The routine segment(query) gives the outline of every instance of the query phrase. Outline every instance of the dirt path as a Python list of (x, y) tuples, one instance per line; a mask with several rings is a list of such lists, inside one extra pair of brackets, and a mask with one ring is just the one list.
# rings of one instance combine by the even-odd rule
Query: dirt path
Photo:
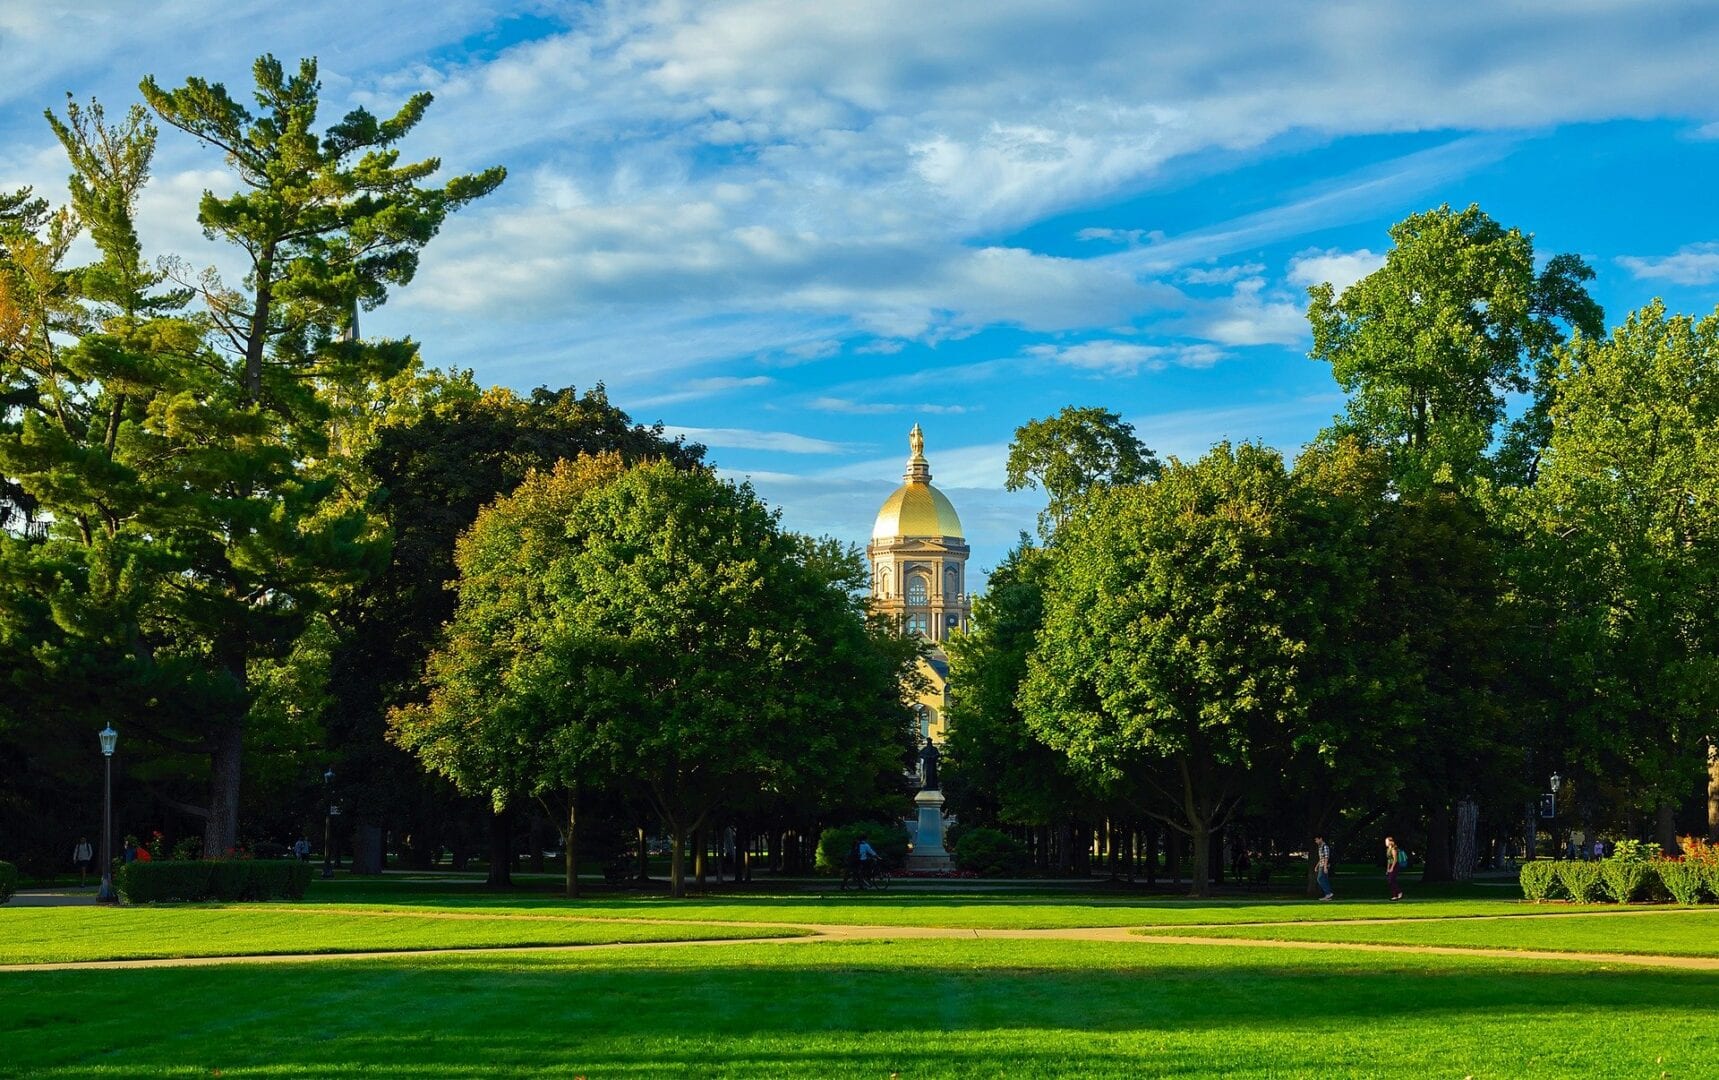
[(793, 945), (824, 942), (943, 939), (958, 940), (1044, 940), (1125, 943), (1148, 949), (1155, 945), (1332, 951), (1418, 955), (1490, 957), (1514, 960), (1545, 960), (1627, 967), (1647, 967), (1719, 972), (1719, 957), (1706, 957), (1454, 947), (1447, 946), (1238, 939), (1181, 934), (1137, 935), (1134, 927), (1027, 929), (961, 929), (930, 927), (731, 923), (726, 925), (770, 927), (809, 931), (805, 936), (590, 944), (477, 947), (352, 952), (168, 958), (0, 965), (0, 973), (317, 962), (467, 955), (544, 953), (756, 944)]

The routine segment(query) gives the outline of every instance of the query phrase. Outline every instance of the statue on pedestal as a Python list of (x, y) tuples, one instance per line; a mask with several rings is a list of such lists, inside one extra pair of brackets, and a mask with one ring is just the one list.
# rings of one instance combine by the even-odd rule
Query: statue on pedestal
[(935, 744), (928, 737), (926, 743), (919, 755), (922, 772), (922, 790), (939, 790), (938, 765), (940, 753)]

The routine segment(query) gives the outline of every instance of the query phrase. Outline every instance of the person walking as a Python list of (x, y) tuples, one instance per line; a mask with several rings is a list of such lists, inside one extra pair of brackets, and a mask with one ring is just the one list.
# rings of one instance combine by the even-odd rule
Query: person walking
[(1387, 836), (1385, 840), (1386, 868), (1387, 882), (1391, 901), (1400, 901), (1403, 895), (1399, 883), (1399, 872), (1407, 865), (1407, 853), (1398, 847), (1393, 837)]
[(1331, 849), (1322, 834), (1315, 838), (1315, 861), (1316, 881), (1323, 901), (1333, 901), (1334, 895), (1330, 876), (1331, 868)]
[(80, 871), (80, 885), (85, 884), (93, 855), (93, 850), (87, 837), (80, 837), (74, 848), (73, 859)]

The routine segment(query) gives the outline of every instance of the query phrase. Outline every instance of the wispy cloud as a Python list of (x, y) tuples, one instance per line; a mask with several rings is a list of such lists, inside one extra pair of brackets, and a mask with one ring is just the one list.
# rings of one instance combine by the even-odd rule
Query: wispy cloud
[(689, 427), (665, 425), (666, 433), (671, 437), (681, 437), (715, 448), (768, 451), (793, 454), (820, 455), (843, 455), (852, 452), (851, 445), (786, 432), (728, 428)]
[(736, 390), (761, 388), (776, 385), (777, 379), (760, 375), (747, 377), (721, 376), (695, 379), (681, 383), (677, 389), (630, 400), (629, 404), (639, 407), (653, 406), (699, 400)]
[(864, 401), (828, 396), (819, 396), (807, 402), (806, 407), (817, 411), (850, 415), (881, 415), (905, 413), (921, 413), (929, 415), (960, 415), (974, 410), (968, 405), (923, 403), (915, 404)]
[(1719, 280), (1719, 243), (1694, 243), (1682, 247), (1674, 254), (1657, 256), (1620, 256), (1616, 261), (1638, 279), (1664, 281), (1674, 284), (1690, 286), (1711, 284)]
[(1310, 249), (1297, 253), (1290, 261), (1286, 277), (1292, 285), (1305, 287), (1329, 281), (1338, 294), (1384, 265), (1385, 255), (1365, 248), (1349, 251), (1332, 248), (1328, 249)]
[(1070, 345), (1032, 345), (1025, 351), (1033, 358), (1088, 371), (1114, 375), (1132, 375), (1140, 372), (1161, 370), (1172, 365), (1187, 367), (1209, 367), (1225, 357), (1223, 351), (1214, 345), (1201, 344), (1153, 345), (1102, 339)]

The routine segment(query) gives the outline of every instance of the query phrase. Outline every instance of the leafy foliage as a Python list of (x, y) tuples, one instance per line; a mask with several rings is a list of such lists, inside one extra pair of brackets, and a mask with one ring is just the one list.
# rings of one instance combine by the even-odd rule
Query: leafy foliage
[(1118, 484), (1134, 484), (1157, 477), (1161, 466), (1153, 453), (1134, 435), (1134, 429), (1117, 414), (1103, 408), (1067, 406), (1052, 418), (1032, 421), (1016, 429), (1007, 461), (1005, 485), (1008, 490), (1043, 489), (1048, 499), (1047, 509), (1040, 514), (1040, 534), (1048, 540), (1057, 527), (1067, 520), (1078, 500), (1097, 488)]
[(1538, 860), (1523, 864), (1519, 873), (1519, 880), (1525, 899), (1532, 902), (1540, 902), (1567, 896), (1563, 889), (1558, 873), (1558, 864), (1548, 860)]
[(116, 867), (113, 882), (122, 899), (128, 903), (217, 900), (224, 902), (284, 899), (301, 900), (311, 878), (311, 864), (294, 860), (239, 860), (164, 861), (135, 861)]
[(12, 863), (0, 861), (0, 905), (8, 902), (15, 893), (19, 877), (18, 869)]
[(899, 821), (886, 823), (859, 823), (827, 828), (820, 834), (815, 855), (815, 868), (822, 874), (840, 876), (846, 867), (849, 855), (860, 838), (864, 837), (878, 853), (886, 867), (899, 868), (904, 865), (909, 849), (909, 838)]
[(1025, 850), (1018, 840), (1000, 830), (982, 827), (962, 830), (951, 853), (958, 868), (985, 877), (1016, 877), (1029, 873), (1032, 869)]
[(1601, 864), (1576, 860), (1566, 860), (1556, 863), (1558, 880), (1570, 899), (1578, 903), (1592, 903), (1603, 899), (1605, 884)]

